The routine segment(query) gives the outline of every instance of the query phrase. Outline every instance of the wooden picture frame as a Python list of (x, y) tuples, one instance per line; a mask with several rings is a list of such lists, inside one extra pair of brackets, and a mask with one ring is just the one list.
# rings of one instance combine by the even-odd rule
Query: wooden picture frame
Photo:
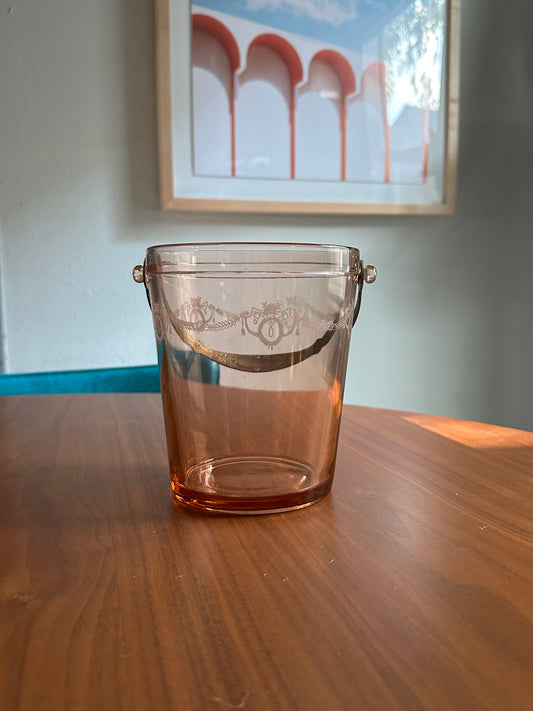
[[(340, 48), (329, 40), (330, 22), (314, 23), (325, 36), (309, 37), (263, 22), (271, 15), (238, 16), (220, 12), (216, 3), (226, 9), (247, 3), (200, 0), (197, 5), (186, 0), (156, 0), (157, 97), (161, 204), (162, 210), (216, 212), (319, 214), (389, 214), (448, 215), (455, 210), (459, 107), (459, 42), (460, 0), (422, 0), (428, 17), (417, 17), (413, 0), (387, 0), (376, 5), (390, 9), (379, 24), (371, 16), (356, 48)], [(413, 55), (406, 58), (406, 30), (421, 40)], [(442, 20), (429, 25), (429, 10), (442, 12)], [(388, 60), (377, 62), (371, 47), (378, 47)], [(287, 107), (288, 120), (275, 113), (277, 105)], [(321, 111), (330, 129), (323, 129)], [(394, 103), (396, 115), (392, 122), (391, 107)], [(258, 97), (264, 101), (258, 113)]]

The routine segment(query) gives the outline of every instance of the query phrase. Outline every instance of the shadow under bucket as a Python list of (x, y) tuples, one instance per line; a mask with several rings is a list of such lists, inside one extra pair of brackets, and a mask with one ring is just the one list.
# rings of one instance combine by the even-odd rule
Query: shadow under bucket
[(258, 243), (205, 243), (149, 247), (143, 266), (134, 267), (134, 280), (145, 285), (152, 312), (157, 343), (172, 491), (177, 502), (205, 511), (237, 514), (268, 513), (292, 510), (313, 504), (326, 496), (332, 487), (351, 330), (359, 313), (363, 284), (375, 282), (376, 268), (364, 265), (356, 248), (330, 245)]

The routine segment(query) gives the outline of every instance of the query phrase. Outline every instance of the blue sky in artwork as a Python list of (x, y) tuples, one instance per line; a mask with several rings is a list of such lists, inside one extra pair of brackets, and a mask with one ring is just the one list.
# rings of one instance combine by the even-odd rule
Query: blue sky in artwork
[(365, 41), (376, 35), (384, 25), (413, 0), (199, 0), (193, 4), (242, 18), (280, 30), (316, 39), (325, 43), (342, 47), (357, 48)]

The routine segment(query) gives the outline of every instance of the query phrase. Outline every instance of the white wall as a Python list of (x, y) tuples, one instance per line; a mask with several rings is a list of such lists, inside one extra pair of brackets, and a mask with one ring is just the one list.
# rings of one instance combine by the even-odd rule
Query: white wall
[(159, 212), (157, 185), (153, 9), (151, 0), (0, 0), (0, 204), (7, 371), (26, 371), (155, 363), (150, 317), (143, 290), (131, 281), (131, 267), (142, 260), (147, 245), (174, 241), (226, 240), (321, 241), (358, 245), (365, 260), (379, 266), (379, 281), (367, 291), (350, 358), (346, 401), (353, 403), (422, 411), (533, 429), (533, 280), (529, 274), (533, 258), (533, 45), (530, 40), (533, 10), (530, 0), (516, 0), (512, 9), (497, 0), (463, 0), (461, 130), (458, 211), (452, 218), (392, 218), (181, 215)]

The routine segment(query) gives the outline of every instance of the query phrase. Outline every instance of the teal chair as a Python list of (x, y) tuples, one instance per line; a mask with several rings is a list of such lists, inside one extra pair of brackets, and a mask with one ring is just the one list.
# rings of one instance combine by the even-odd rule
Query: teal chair
[[(55, 394), (66, 393), (145, 392), (155, 393), (160, 392), (160, 384), (159, 369), (157, 365), (98, 369), (6, 374), (0, 374), (0, 396), (11, 395)], [(177, 351), (170, 352), (170, 359), (173, 367), (182, 378), (213, 384), (220, 384), (220, 367), (202, 355)], [(158, 356), (162, 354), (160, 348)]]
[(92, 393), (115, 392), (160, 392), (159, 368), (155, 365), (146, 366), (123, 367), (88, 370), (77, 370), (30, 373), (0, 374), (0, 396), (8, 395), (52, 394), (61, 393)]
[[(220, 384), (220, 365), (202, 355), (190, 351), (183, 351), (178, 349), (174, 349), (167, 346), (166, 349), (167, 357), (172, 369), (182, 378), (199, 382), (213, 384)], [(165, 347), (162, 343), (158, 343), (158, 359), (161, 364), (163, 358), (163, 351)]]

